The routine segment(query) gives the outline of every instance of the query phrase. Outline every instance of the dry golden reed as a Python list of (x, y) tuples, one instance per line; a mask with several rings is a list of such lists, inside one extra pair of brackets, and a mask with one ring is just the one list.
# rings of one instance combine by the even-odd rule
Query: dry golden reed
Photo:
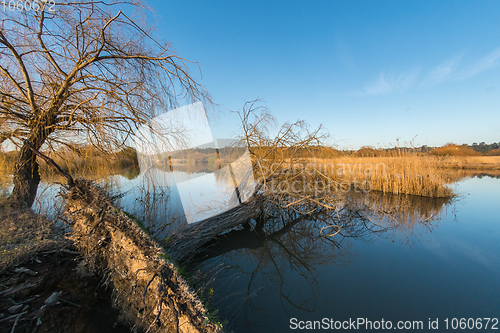
[(454, 195), (452, 190), (447, 185), (471, 174), (475, 171), (500, 171), (500, 157), (494, 156), (473, 156), (467, 157), (445, 156), (434, 156), (430, 155), (420, 156), (416, 154), (405, 154), (404, 156), (382, 157), (340, 157), (328, 159), (303, 159), (301, 163), (306, 167), (313, 168), (340, 183), (351, 184), (366, 191), (373, 190), (388, 193), (414, 195), (426, 197), (450, 197)]

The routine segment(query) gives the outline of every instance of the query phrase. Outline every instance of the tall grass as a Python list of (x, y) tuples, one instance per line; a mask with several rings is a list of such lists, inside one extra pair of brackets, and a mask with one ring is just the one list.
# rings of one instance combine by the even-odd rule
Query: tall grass
[(12, 171), (12, 167), (14, 163), (17, 154), (15, 151), (7, 152), (1, 152), (0, 150), (0, 189), (9, 179), (10, 175)]
[[(465, 170), (500, 170), (500, 156), (443, 156), (439, 157), (436, 157), (434, 162), (438, 168), (460, 169)], [(432, 159), (432, 156), (428, 157)]]
[(325, 159), (303, 159), (301, 168), (309, 168), (321, 173), (340, 184), (347, 186), (354, 186), (354, 189), (367, 192), (372, 190), (388, 193), (414, 195), (426, 197), (450, 197), (454, 195), (452, 190), (448, 185), (462, 178), (478, 172), (500, 170), (500, 157), (492, 156), (473, 156), (467, 157), (422, 155), (405, 152), (402, 156), (382, 157), (354, 157), (350, 156)]
[(380, 191), (384, 193), (407, 194), (428, 197), (449, 197), (453, 195), (452, 190), (445, 185), (449, 183), (445, 176), (437, 170), (436, 158), (422, 157), (415, 155), (410, 156), (394, 157), (369, 157), (357, 158), (347, 157), (318, 161), (318, 166), (323, 169), (326, 175), (334, 178), (337, 182), (353, 184), (358, 188), (366, 192), (371, 190)]
[(63, 236), (59, 234), (59, 231), (53, 227), (53, 223), (43, 216), (35, 214), (26, 207), (22, 207), (15, 202), (9, 201), (5, 199), (0, 199), (0, 273), (11, 266), (27, 260), (33, 259), (37, 252), (54, 248), (61, 248), (67, 245), (67, 242)]

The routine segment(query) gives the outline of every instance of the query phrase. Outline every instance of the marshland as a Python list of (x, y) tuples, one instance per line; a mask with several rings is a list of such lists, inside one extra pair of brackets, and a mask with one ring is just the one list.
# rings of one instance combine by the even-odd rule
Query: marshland
[(480, 330), (499, 329), (500, 205), (499, 79), (500, 55), (499, 2), (423, 3), (355, 0), (276, 3), (257, 0), (250, 2), (127, 0), (35, 1), (4, 1), (0, 13), (0, 332), (263, 332), (354, 328), (364, 331), (403, 329), (410, 331)]
[[(267, 191), (273, 191), (265, 199), (258, 218), (253, 218), (211, 239), (179, 262), (188, 279), (202, 295), (210, 294), (209, 307), (215, 309), (218, 322), (228, 330), (263, 332), (277, 330), (292, 318), (308, 321), (329, 316), (345, 319), (357, 314), (373, 318), (404, 319), (409, 308), (417, 319), (435, 313), (442, 317), (470, 310), (469, 306), (454, 302), (452, 295), (476, 303), (472, 316), (495, 307), (496, 302), (490, 291), (499, 273), (495, 267), (497, 258), (488, 251), (497, 247), (498, 227), (495, 223), (498, 180), (500, 176), (500, 156), (453, 156), (435, 153), (442, 148), (431, 149), (425, 153), (409, 149), (370, 150), (368, 157), (367, 148), (357, 151), (343, 151), (317, 147), (296, 151), (293, 156), (283, 150), (276, 157), (269, 154), (273, 147), (251, 147), (255, 183), (267, 178)], [(232, 183), (229, 178), (213, 173), (219, 170), (217, 155), (233, 156), (219, 165), (223, 168), (241, 154), (241, 148), (228, 147), (217, 152), (213, 149), (186, 150), (171, 159), (156, 159), (153, 169), (141, 170), (136, 150), (129, 149), (109, 155), (87, 148), (79, 151), (49, 154), (66, 172), (92, 179), (117, 198), (115, 204), (140, 222), (152, 237), (168, 249), (172, 236), (189, 227), (179, 187), (188, 184), (191, 196), (201, 190), (196, 181), (210, 176), (216, 186), (231, 190)], [(34, 209), (64, 227), (63, 200), (56, 196), (65, 180), (44, 162), (40, 164), (42, 180)], [(13, 152), (2, 154), (3, 192), (8, 193), (11, 186), (9, 171), (12, 167)], [(19, 246), (3, 245), (5, 260), (14, 260), (26, 246), (21, 240), (11, 239), (2, 242), (19, 242)], [(202, 186), (215, 208), (207, 216), (218, 213), (217, 201), (221, 201), (220, 195), (207, 192), (206, 178)], [(420, 293), (421, 288), (435, 288), (442, 301), (428, 305), (435, 295)], [(459, 282), (449, 283), (457, 273), (462, 277)], [(468, 237), (482, 239), (480, 247)], [(384, 306), (375, 306), (376, 302), (385, 302), (392, 300)], [(476, 222), (473, 228), (467, 223), (471, 218)], [(200, 198), (190, 197), (196, 206)], [(37, 236), (42, 245), (44, 237)]]

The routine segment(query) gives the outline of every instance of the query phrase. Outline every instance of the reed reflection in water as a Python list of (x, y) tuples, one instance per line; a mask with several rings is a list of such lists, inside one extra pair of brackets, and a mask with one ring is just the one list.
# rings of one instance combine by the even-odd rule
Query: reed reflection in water
[[(198, 270), (211, 277), (212, 281), (218, 280), (217, 285), (232, 285), (230, 294), (220, 295), (218, 301), (224, 304), (224, 308), (230, 308), (229, 321), (243, 315), (245, 327), (252, 327), (255, 331), (259, 331), (259, 323), (261, 316), (266, 316), (278, 307), (291, 308), (313, 314), (317, 309), (328, 305), (320, 300), (321, 288), (317, 281), (324, 267), (345, 266), (354, 261), (357, 254), (352, 241), (372, 242), (380, 237), (398, 239), (406, 243), (417, 241), (420, 233), (433, 231), (445, 207), (451, 203), (450, 199), (433, 199), (411, 196), (388, 195), (376, 192), (362, 194), (349, 192), (336, 210), (330, 210), (320, 206), (315, 213), (306, 216), (295, 211), (273, 211), (272, 207), (267, 207), (268, 216), (259, 220), (250, 222), (241, 229), (229, 232), (207, 244), (190, 262), (190, 268), (194, 271)], [(279, 304), (272, 302), (262, 302), (267, 296), (262, 293), (279, 291)], [(241, 285), (243, 280), (247, 281), (247, 285)]]

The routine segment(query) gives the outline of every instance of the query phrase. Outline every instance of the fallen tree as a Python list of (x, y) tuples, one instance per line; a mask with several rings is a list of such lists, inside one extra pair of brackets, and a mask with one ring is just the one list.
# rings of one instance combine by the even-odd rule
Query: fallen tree
[(126, 319), (147, 332), (162, 332), (166, 331), (181, 332), (219, 332), (219, 327), (210, 321), (204, 306), (170, 260), (168, 254), (143, 231), (136, 222), (115, 207), (105, 193), (91, 183), (82, 179), (74, 179), (74, 186), (70, 187), (66, 195), (66, 210), (71, 221), (73, 229), (72, 238), (77, 248), (85, 255), (87, 264), (90, 269), (104, 274), (113, 287), (117, 305), (121, 308)]
[[(269, 127), (276, 122), (272, 115), (255, 100), (245, 104), (239, 115), (242, 125), (243, 134), (239, 141), (244, 142), (252, 160), (252, 168), (251, 172), (257, 183), (251, 196), (239, 205), (221, 214), (187, 226), (169, 237), (166, 246), (170, 254), (178, 261), (182, 262), (195, 256), (203, 250), (203, 246), (220, 235), (239, 228), (250, 221), (258, 219), (265, 220), (269, 214), (282, 214), (288, 210), (293, 211), (301, 215), (308, 216), (315, 213), (318, 207), (325, 209), (336, 209), (341, 199), (336, 188), (338, 184), (315, 168), (304, 167), (303, 158), (308, 153), (313, 157), (317, 147), (327, 135), (323, 133), (321, 127), (310, 131), (306, 123), (302, 121), (282, 124), (275, 136), (269, 136)], [(234, 190), (238, 195), (238, 186)], [(295, 192), (294, 187), (300, 189)]]
[(67, 180), (65, 197), (66, 201), (65, 212), (72, 227), (72, 240), (74, 244), (84, 256), (86, 269), (104, 276), (113, 289), (115, 302), (121, 309), (126, 321), (147, 332), (220, 332), (220, 327), (211, 321), (205, 307), (191, 288), (180, 274), (167, 253), (140, 228), (139, 224), (113, 205), (113, 200), (102, 190), (91, 182), (83, 179), (74, 179), (63, 171), (49, 158), (40, 153), (30, 142), (25, 141), (26, 145), (42, 158)]
[(169, 238), (167, 245), (168, 252), (177, 260), (181, 262), (195, 255), (201, 250), (203, 245), (207, 243), (224, 232), (230, 230), (258, 217), (262, 213), (261, 208), (264, 201), (264, 197), (260, 195), (255, 195), (242, 204), (222, 214), (211, 217), (192, 225), (181, 232)]
[[(73, 224), (73, 239), (76, 245), (86, 255), (89, 268), (105, 273), (114, 288), (117, 301), (128, 319), (149, 332), (166, 328), (182, 332), (217, 331), (217, 325), (207, 322), (208, 318), (202, 305), (167, 258), (167, 253), (146, 235), (133, 220), (113, 205), (112, 200), (90, 182), (80, 179), (75, 180), (53, 165), (67, 180), (66, 209)], [(253, 172), (258, 184), (250, 197), (239, 205), (221, 214), (190, 225), (168, 238), (167, 248), (169, 255), (180, 262), (184, 262), (192, 258), (216, 237), (240, 228), (252, 220), (266, 221), (266, 229), (276, 227), (268, 224), (287, 220), (287, 215), (294, 213), (297, 221), (311, 217), (320, 210), (338, 212), (343, 199), (338, 190), (338, 184), (315, 168), (310, 168), (301, 161), (304, 157), (304, 151), (311, 150), (312, 155), (323, 137), (319, 129), (310, 132), (306, 125), (301, 121), (281, 126), (276, 137), (270, 138), (264, 128), (270, 114), (265, 112), (258, 114), (259, 109), (248, 103), (244, 108), (242, 118), (245, 140), (253, 162)], [(341, 229), (334, 220), (323, 223), (322, 228)], [(40, 157), (45, 158), (33, 148)], [(302, 185), (297, 187), (297, 181)]]

